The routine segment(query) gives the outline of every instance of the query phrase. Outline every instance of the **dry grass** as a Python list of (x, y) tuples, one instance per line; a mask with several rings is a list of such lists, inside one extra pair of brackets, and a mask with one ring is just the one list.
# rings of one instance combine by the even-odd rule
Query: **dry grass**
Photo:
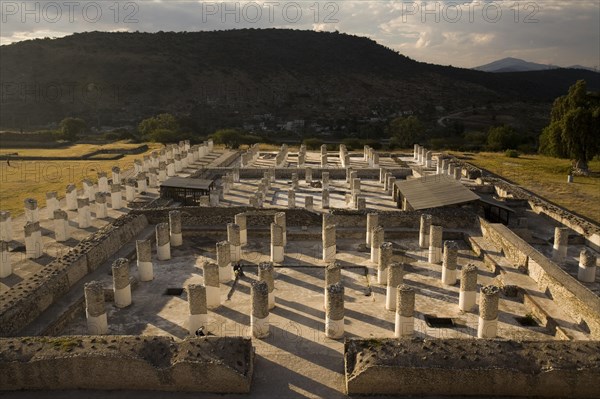
[[(104, 161), (100, 160), (78, 161), (22, 161), (12, 160), (9, 167), (6, 162), (0, 163), (0, 209), (10, 211), (13, 216), (23, 214), (23, 201), (27, 198), (36, 198), (40, 207), (45, 206), (45, 196), (47, 192), (57, 191), (60, 198), (64, 198), (66, 186), (70, 183), (76, 184), (78, 188), (82, 188), (81, 179), (88, 178), (93, 181), (97, 181), (97, 171), (103, 171), (108, 172), (109, 179), (112, 166), (118, 165), (123, 170), (132, 169), (134, 159), (141, 158), (143, 154), (125, 156), (123, 159)], [(61, 150), (49, 149), (14, 150), (25, 155), (24, 151), (32, 151), (32, 155), (41, 156), (50, 156), (58, 151), (62, 151), (59, 155), (66, 155), (65, 151), (78, 156), (100, 146), (82, 145), (76, 145), (70, 148)], [(161, 147), (161, 145), (150, 143), (148, 153)], [(123, 143), (116, 143), (111, 146), (124, 147)]]
[[(524, 187), (529, 190), (557, 204), (595, 221), (600, 224), (600, 177), (582, 177), (576, 176), (572, 184), (567, 183), (567, 177), (571, 164), (570, 160), (552, 158), (539, 155), (524, 155), (517, 158), (508, 158), (502, 153), (490, 153), (484, 152), (476, 154), (467, 154), (467, 160), (477, 166), (488, 170)], [(595, 172), (600, 172), (600, 160), (596, 159), (589, 164), (590, 169)], [(461, 152), (454, 155), (462, 156)]]
[(121, 141), (104, 145), (78, 144), (63, 148), (50, 148), (46, 149), (42, 148), (16, 148), (4, 147), (0, 148), (0, 155), (18, 153), (19, 156), (27, 156), (60, 157), (71, 157), (80, 156), (101, 149), (113, 149), (118, 148), (129, 149), (138, 147), (143, 144), (133, 144), (126, 141)]

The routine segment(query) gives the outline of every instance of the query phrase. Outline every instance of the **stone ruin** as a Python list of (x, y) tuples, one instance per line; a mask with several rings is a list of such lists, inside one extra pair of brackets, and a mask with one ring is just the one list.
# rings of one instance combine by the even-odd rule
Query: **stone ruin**
[[(49, 192), (44, 209), (32, 198), (25, 201), (25, 214), (14, 218), (7, 212), (0, 212), (1, 251), (0, 356), (2, 390), (144, 390), (263, 394), (272, 397), (289, 397), (294, 386), (308, 396), (383, 395), (597, 397), (600, 372), (600, 283), (597, 277), (598, 228), (505, 182), (490, 180), (460, 161), (416, 145), (413, 153), (392, 157), (368, 147), (356, 154), (341, 146), (339, 152), (294, 150), (285, 145), (276, 153), (261, 152), (257, 144), (242, 152), (218, 149), (208, 142), (193, 147), (184, 141), (137, 161), (133, 170), (98, 174), (98, 182), (85, 181), (81, 190), (70, 184), (64, 198)], [(396, 181), (445, 173), (478, 194), (491, 196), (513, 211), (507, 225), (486, 219), (479, 203), (411, 211), (400, 211)], [(213, 196), (199, 206), (189, 207), (159, 197), (159, 184), (169, 176), (212, 178), (216, 183)]]

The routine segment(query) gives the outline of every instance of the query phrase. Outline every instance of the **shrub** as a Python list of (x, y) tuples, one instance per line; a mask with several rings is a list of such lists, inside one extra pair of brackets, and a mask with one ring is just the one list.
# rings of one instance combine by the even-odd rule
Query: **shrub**
[(511, 149), (507, 150), (506, 149), (505, 155), (506, 157), (513, 158), (518, 158), (520, 154), (517, 150)]
[(320, 139), (316, 138), (308, 138), (303, 140), (303, 144), (305, 144), (308, 150), (315, 150), (320, 149), (320, 148), (323, 143), (324, 142)]

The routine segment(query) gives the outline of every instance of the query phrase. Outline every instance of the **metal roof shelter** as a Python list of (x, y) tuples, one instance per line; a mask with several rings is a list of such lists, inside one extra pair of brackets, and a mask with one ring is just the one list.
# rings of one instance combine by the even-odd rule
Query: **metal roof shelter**
[(445, 175), (430, 175), (419, 178), (401, 181), (395, 183), (395, 188), (398, 207), (404, 210), (418, 210), (442, 207), (467, 203), (477, 201), (480, 197), (460, 183), (460, 182)]
[(200, 197), (209, 195), (210, 191), (215, 190), (215, 185), (214, 180), (176, 177), (171, 177), (160, 184), (160, 194), (161, 198), (168, 198), (180, 202), (184, 205), (192, 206), (200, 204)]

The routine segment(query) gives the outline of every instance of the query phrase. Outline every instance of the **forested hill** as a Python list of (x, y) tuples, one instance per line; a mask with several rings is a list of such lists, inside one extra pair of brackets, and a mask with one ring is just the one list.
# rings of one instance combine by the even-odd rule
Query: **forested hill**
[(417, 112), (440, 105), (449, 110), (494, 102), (513, 101), (548, 102), (562, 94), (578, 79), (586, 79), (590, 89), (600, 89), (600, 74), (589, 71), (566, 69), (531, 72), (496, 74), (417, 62), (366, 38), (336, 33), (272, 29), (262, 30), (251, 29), (209, 32), (110, 33), (96, 32), (76, 34), (64, 38), (26, 41), (0, 47), (0, 77), (2, 85), (2, 105), (0, 113), (3, 127), (26, 127), (60, 120), (65, 116), (80, 116), (96, 125), (115, 125), (135, 122), (146, 116), (165, 111), (187, 116), (205, 126), (221, 126), (235, 124), (259, 114), (272, 114), (285, 119), (342, 119), (350, 117), (383, 116), (402, 110)]

